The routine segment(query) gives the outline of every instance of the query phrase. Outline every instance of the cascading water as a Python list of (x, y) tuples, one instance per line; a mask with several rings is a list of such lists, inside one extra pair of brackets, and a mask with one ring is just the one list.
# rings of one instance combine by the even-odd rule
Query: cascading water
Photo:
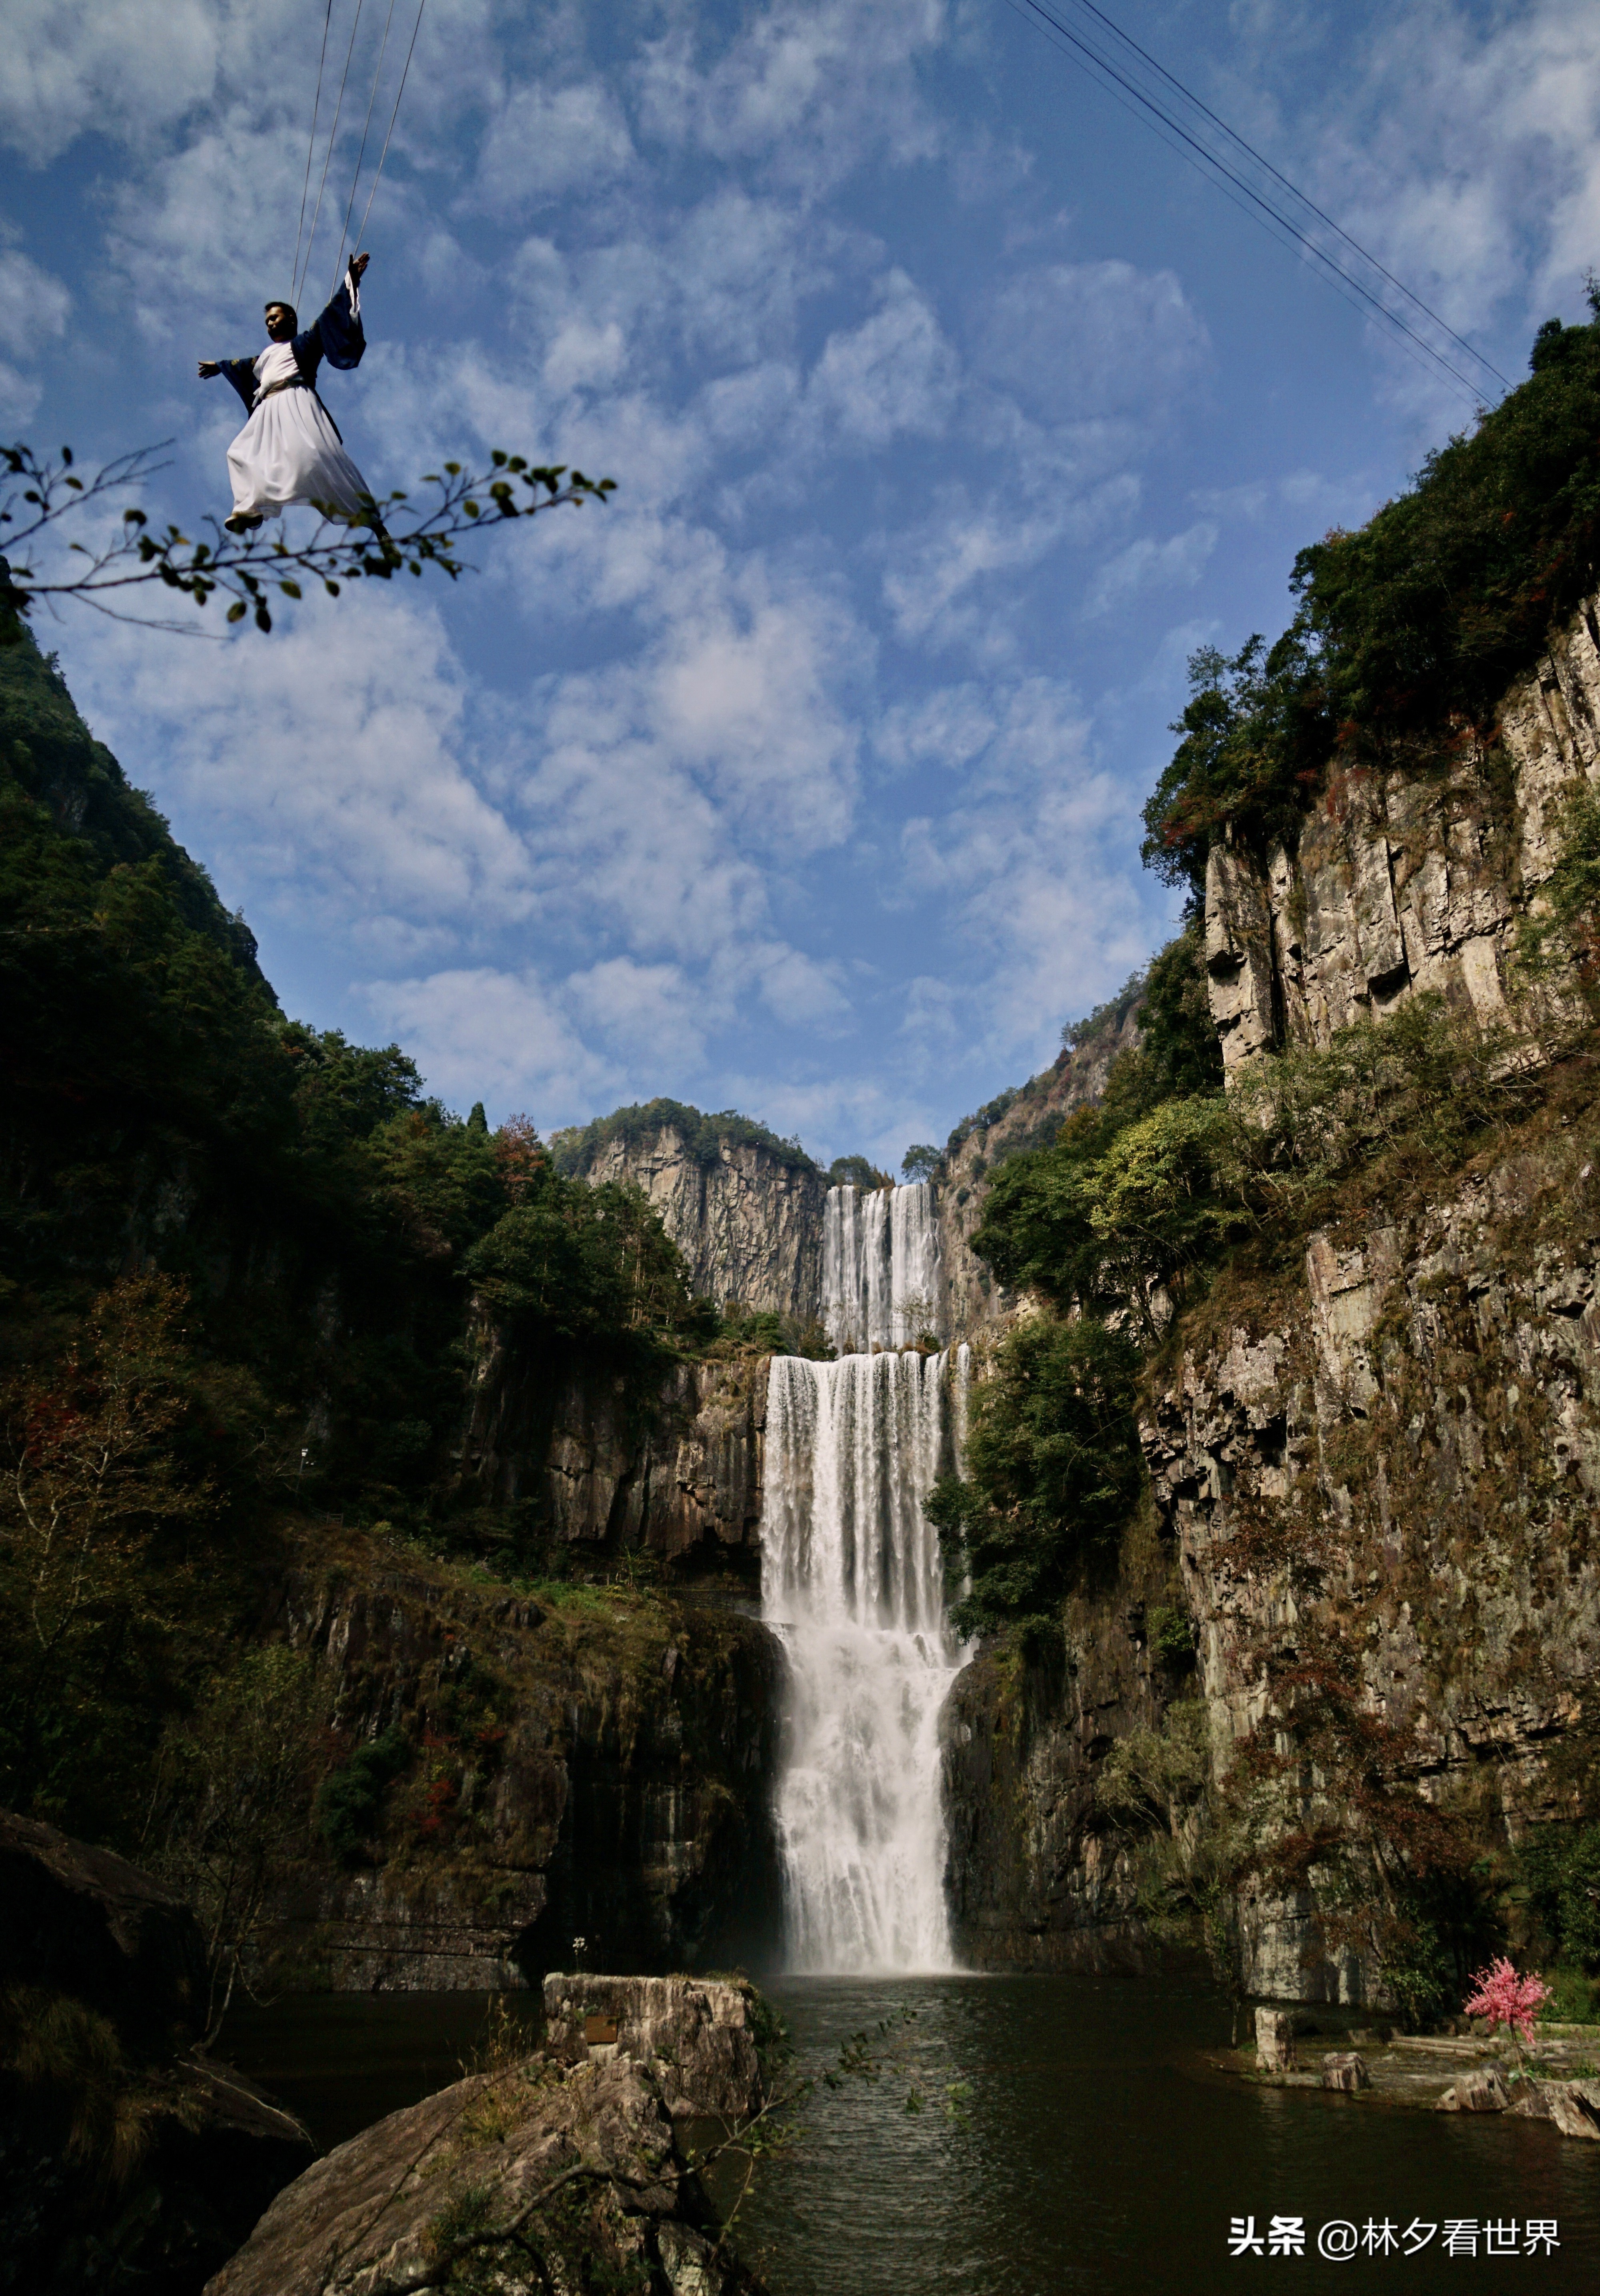
[(946, 1841), (939, 1791), (937, 1734), (939, 1710), (964, 1655), (947, 1629), (939, 1546), (921, 1504), (952, 1454), (951, 1434), (964, 1416), (970, 1351), (964, 1346), (933, 1357), (913, 1352), (847, 1356), (831, 1363), (775, 1357), (769, 1371), (762, 1537), (763, 1613), (784, 1639), (792, 1692), (775, 1808), (784, 1866), (787, 1962), (794, 1971), (815, 1973), (947, 1970), (955, 1966), (943, 1883)]
[(823, 1244), (823, 1319), (831, 1344), (845, 1354), (913, 1345), (926, 1330), (939, 1330), (939, 1250), (932, 1185), (922, 1184), (865, 1192), (849, 1185), (829, 1189), (825, 1199)]

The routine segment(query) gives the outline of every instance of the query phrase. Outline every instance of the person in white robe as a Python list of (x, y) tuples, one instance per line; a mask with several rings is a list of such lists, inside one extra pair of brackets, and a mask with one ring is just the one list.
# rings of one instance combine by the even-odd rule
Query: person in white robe
[(344, 281), (312, 327), (299, 332), (294, 307), (279, 299), (264, 307), (268, 346), (255, 357), (198, 362), (201, 380), (225, 374), (245, 405), (248, 419), (227, 451), (234, 504), (225, 527), (234, 534), (248, 532), (292, 503), (326, 506), (352, 523), (372, 512), (372, 492), (347, 450), (316, 386), (321, 363), (349, 370), (357, 365), (365, 348), (358, 289), (370, 258), (365, 252), (351, 257)]

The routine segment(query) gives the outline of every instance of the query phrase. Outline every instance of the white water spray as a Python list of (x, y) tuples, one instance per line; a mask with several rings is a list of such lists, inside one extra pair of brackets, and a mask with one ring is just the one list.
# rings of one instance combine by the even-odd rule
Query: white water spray
[(829, 1189), (825, 1204), (822, 1291), (823, 1319), (831, 1344), (846, 1355), (915, 1344), (925, 1330), (939, 1331), (940, 1257), (932, 1185), (922, 1184), (865, 1192), (849, 1185)]
[(762, 1536), (763, 1614), (782, 1636), (789, 1660), (792, 1696), (775, 1808), (783, 1859), (788, 1966), (806, 1973), (948, 1970), (955, 1966), (943, 1883), (946, 1841), (939, 1790), (937, 1720), (964, 1654), (948, 1632), (939, 1542), (921, 1504), (951, 1453), (951, 1430), (964, 1415), (970, 1357), (964, 1345), (948, 1354), (883, 1353), (824, 1363), (775, 1357), (769, 1370)]

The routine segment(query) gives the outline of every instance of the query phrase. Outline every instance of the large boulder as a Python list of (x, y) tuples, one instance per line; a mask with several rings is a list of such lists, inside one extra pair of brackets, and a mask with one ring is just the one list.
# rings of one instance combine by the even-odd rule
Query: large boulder
[(143, 1871), (112, 1852), (79, 1842), (46, 1824), (0, 1810), (0, 1979), (67, 1993), (111, 2020), (126, 2042), (168, 2050), (199, 2038), (207, 2017), (207, 1962), (199, 1926), (187, 1906)]
[(206, 2016), (207, 1966), (194, 1916), (155, 1881), (113, 1853), (78, 1842), (48, 1825), (0, 1812), (0, 2292), (53, 2296), (159, 2290), (162, 2296), (195, 2296), (219, 2263), (236, 2249), (275, 2194), (316, 2157), (305, 2129), (235, 2074), (206, 2060), (193, 2045)]
[(755, 2296), (759, 2284), (718, 2241), (705, 2198), (675, 2144), (671, 2115), (652, 2075), (624, 2057), (568, 2068), (537, 2056), (499, 2070), (475, 2075), (378, 2123), (322, 2159), (275, 2200), (245, 2246), (210, 2282), (205, 2296), (398, 2296), (439, 2269), (461, 2241), (515, 2227), (516, 2238), (485, 2240), (464, 2284), (496, 2290), (498, 2296), (543, 2296), (543, 2291), (625, 2286), (641, 2296)]
[(756, 2110), (762, 2090), (756, 2029), (759, 1997), (749, 1981), (685, 1977), (622, 1977), (556, 1972), (544, 1978), (545, 2050), (553, 2060), (570, 2066), (619, 2056), (652, 2070), (669, 2110), (677, 2117), (701, 2115), (735, 2119)]

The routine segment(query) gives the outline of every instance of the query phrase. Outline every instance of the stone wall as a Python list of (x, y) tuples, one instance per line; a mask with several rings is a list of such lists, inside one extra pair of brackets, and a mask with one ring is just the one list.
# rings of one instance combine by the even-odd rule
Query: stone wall
[(1497, 739), (1486, 744), (1465, 734), (1432, 765), (1336, 775), (1301, 830), (1293, 853), (1278, 845), (1264, 858), (1233, 842), (1214, 844), (1208, 865), (1205, 949), (1211, 1010), (1228, 1072), (1285, 1040), (1325, 1044), (1335, 1030), (1421, 991), (1437, 991), (1486, 1025), (1506, 1017), (1508, 964), (1517, 931), (1555, 866), (1560, 808), (1574, 789), (1600, 776), (1600, 618), (1592, 601), (1556, 636), (1535, 673), (1511, 690), (1498, 713)]

